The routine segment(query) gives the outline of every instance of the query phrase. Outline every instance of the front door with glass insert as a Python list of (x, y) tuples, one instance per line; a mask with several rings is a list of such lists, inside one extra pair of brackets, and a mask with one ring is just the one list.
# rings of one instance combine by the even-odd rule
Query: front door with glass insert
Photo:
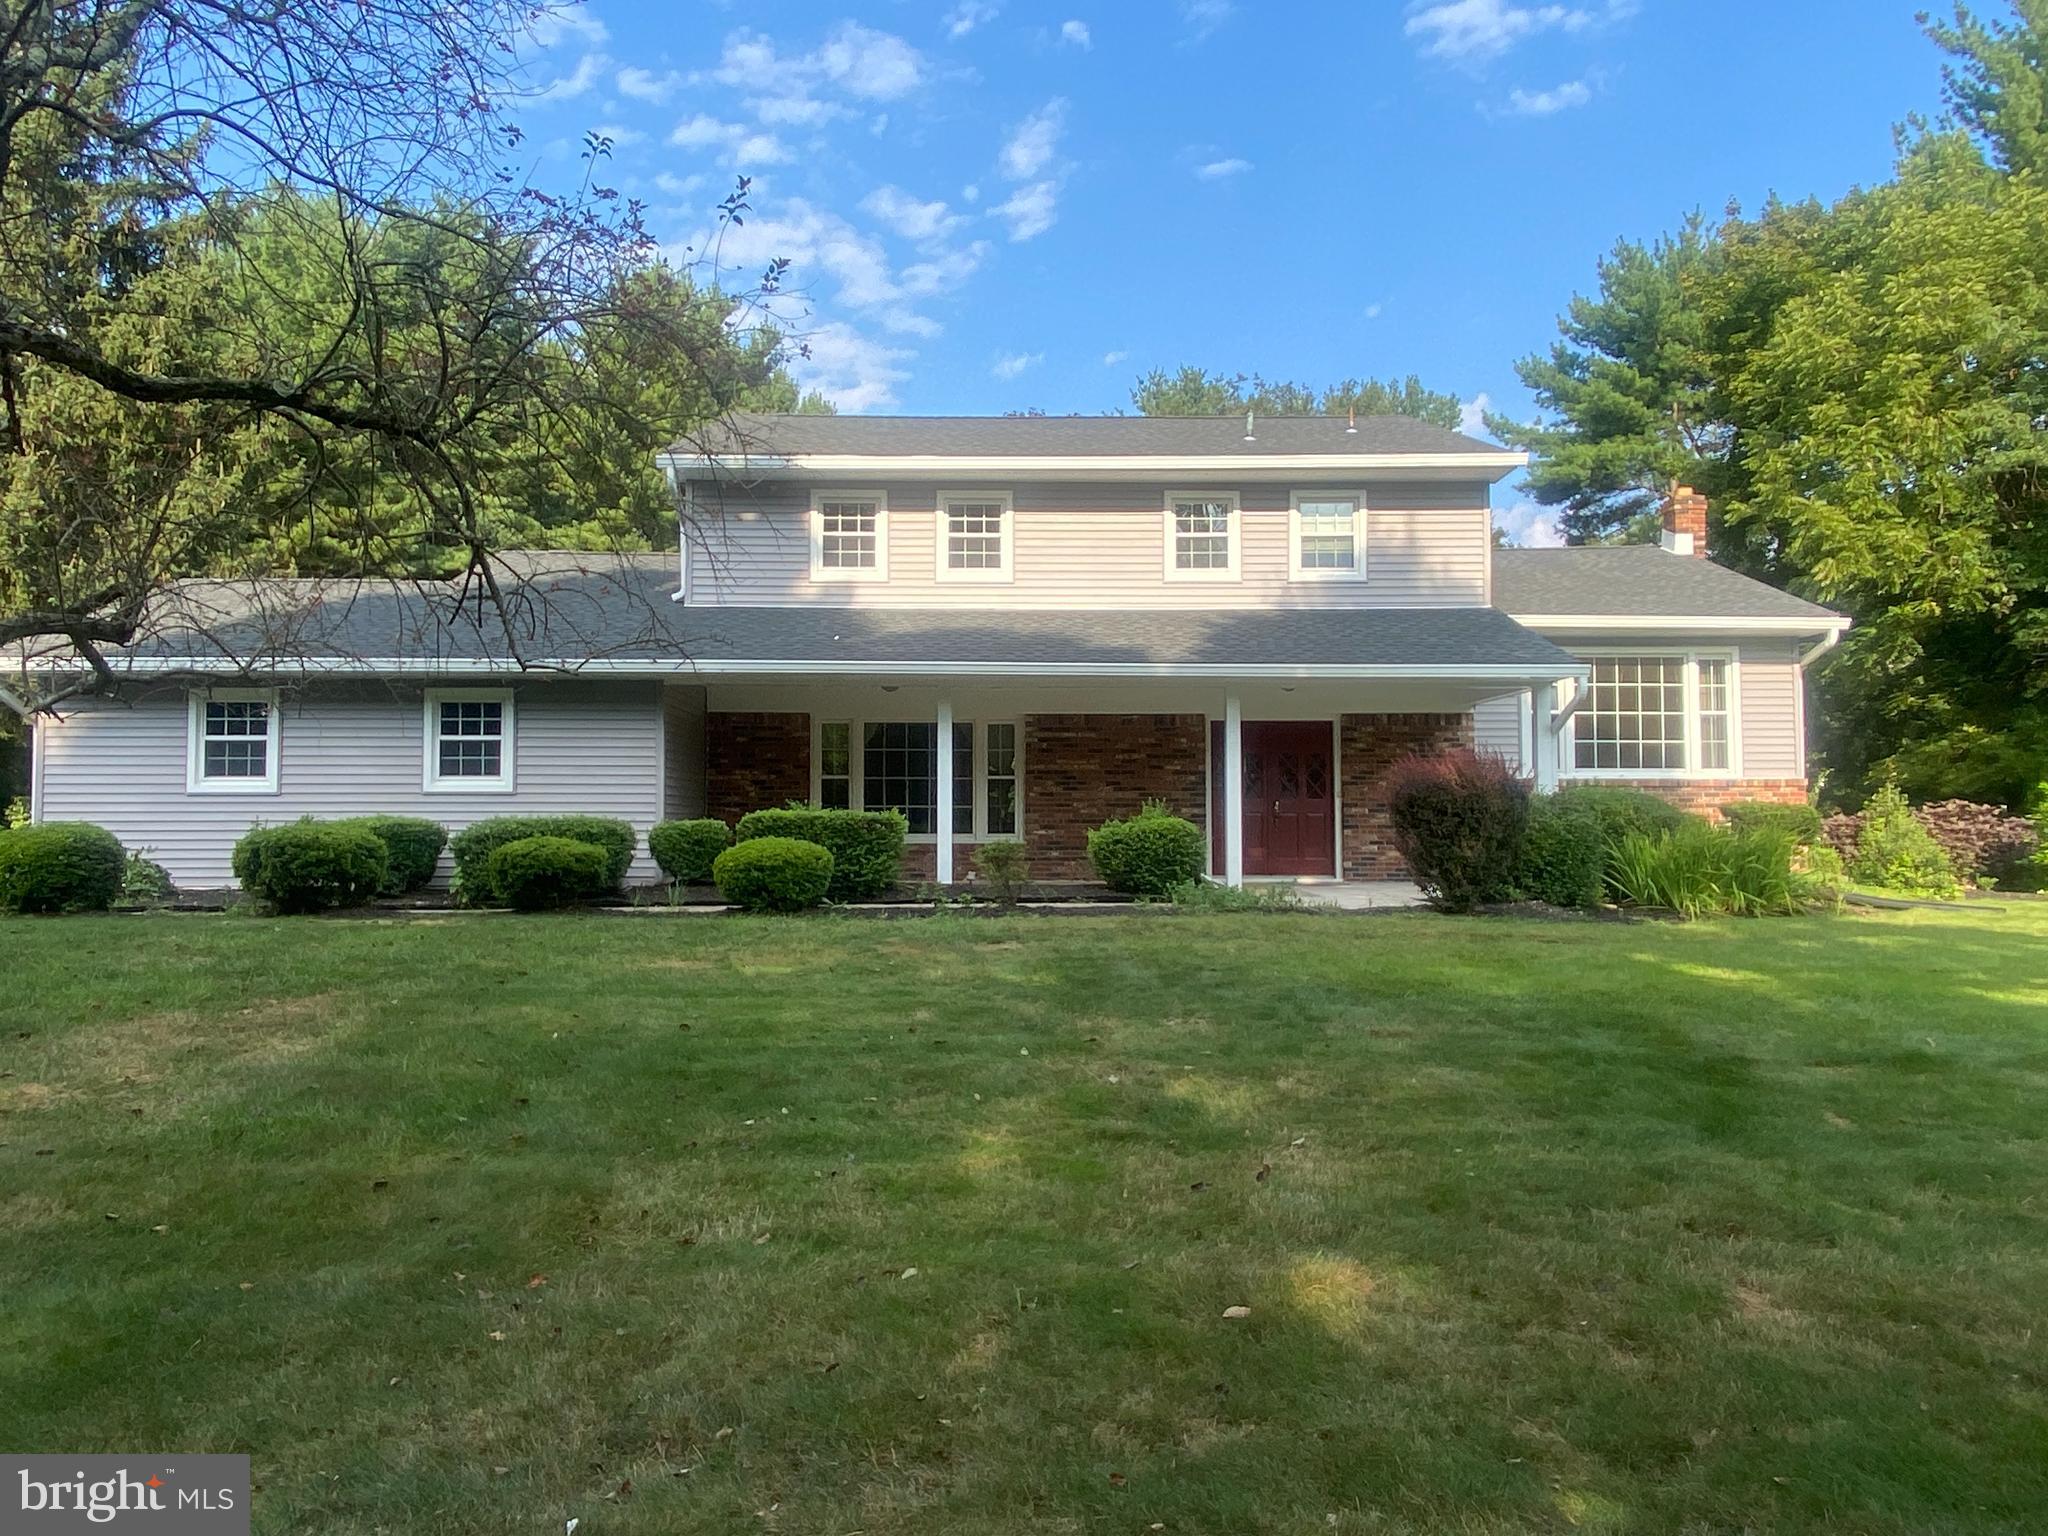
[[(1246, 722), (1242, 726), (1243, 776), (1243, 866), (1246, 876), (1333, 876), (1336, 872), (1336, 815), (1334, 734), (1331, 722)], [(1223, 796), (1222, 727), (1215, 721), (1212, 731), (1212, 797), (1220, 829)], [(1220, 874), (1225, 864), (1219, 833), (1214, 854), (1214, 868)]]

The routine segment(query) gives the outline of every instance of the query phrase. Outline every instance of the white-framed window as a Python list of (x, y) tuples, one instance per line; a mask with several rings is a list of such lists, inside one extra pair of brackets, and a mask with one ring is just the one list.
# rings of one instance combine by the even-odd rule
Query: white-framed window
[(511, 689), (442, 689), (425, 693), (425, 751), (423, 789), (440, 793), (511, 792), (515, 786), (515, 704)]
[(189, 700), (188, 789), (192, 792), (274, 794), (279, 791), (279, 711), (275, 689), (215, 688), (193, 691)]
[[(934, 720), (818, 720), (813, 731), (813, 798), (821, 807), (903, 811), (912, 841), (935, 841), (939, 819), (937, 800), (939, 734)], [(979, 841), (1013, 838), (1022, 834), (1023, 770), (1020, 729), (1016, 721), (956, 721), (952, 724), (953, 794), (949, 820), (956, 839)]]
[(1366, 577), (1366, 513), (1363, 495), (1350, 492), (1310, 491), (1293, 494), (1290, 511), (1290, 577), (1298, 581), (1363, 581)]
[(814, 490), (811, 505), (811, 574), (813, 581), (880, 582), (888, 579), (888, 511), (886, 497), (879, 491), (834, 491)]
[(1164, 575), (1168, 581), (1236, 581), (1240, 574), (1240, 507), (1236, 492), (1173, 492), (1168, 493), (1163, 513)]
[(937, 511), (935, 576), (940, 582), (1007, 582), (1012, 579), (1014, 514), (1011, 496), (1006, 492), (976, 491), (972, 492), (941, 492), (937, 499)]
[(1581, 655), (1593, 672), (1585, 702), (1572, 714), (1572, 739), (1565, 769), (1568, 777), (1658, 778), (1729, 777), (1740, 775), (1739, 666), (1734, 651), (1645, 648)]

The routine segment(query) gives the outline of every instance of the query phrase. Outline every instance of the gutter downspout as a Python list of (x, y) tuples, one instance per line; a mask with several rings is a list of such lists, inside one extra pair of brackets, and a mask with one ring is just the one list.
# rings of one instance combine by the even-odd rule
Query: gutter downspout
[(1826, 654), (1839, 644), (1846, 625), (1827, 631), (1819, 642), (1796, 658), (1796, 664), (1803, 674), (1806, 667)]
[(677, 468), (672, 463), (665, 468), (672, 494), (678, 498), (678, 587), (671, 597), (672, 602), (685, 605), (688, 600), (689, 556), (689, 537), (688, 496), (683, 491)]

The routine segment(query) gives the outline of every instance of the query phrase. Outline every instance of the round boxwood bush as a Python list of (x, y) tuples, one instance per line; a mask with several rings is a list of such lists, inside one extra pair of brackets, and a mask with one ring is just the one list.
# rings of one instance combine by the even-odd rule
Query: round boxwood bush
[(360, 827), (379, 839), (387, 851), (387, 876), (380, 895), (398, 895), (420, 890), (431, 880), (449, 835), (440, 824), (421, 818), (392, 815), (368, 815), (332, 824)]
[(1572, 785), (1558, 791), (1550, 798), (1556, 806), (1574, 806), (1592, 813), (1600, 822), (1604, 839), (1610, 851), (1631, 833), (1653, 839), (1663, 834), (1676, 832), (1702, 820), (1649, 791), (1619, 786), (1597, 785)]
[(731, 903), (751, 911), (795, 912), (818, 904), (826, 895), (833, 877), (833, 853), (818, 844), (788, 837), (757, 837), (738, 843), (718, 855), (713, 864), (713, 878), (722, 896)]
[(1608, 854), (1602, 825), (1596, 814), (1584, 806), (1555, 795), (1543, 795), (1533, 799), (1514, 884), (1525, 897), (1563, 907), (1593, 907), (1602, 900)]
[(463, 901), (484, 904), (500, 897), (488, 880), (488, 862), (493, 852), (508, 843), (534, 837), (562, 838), (595, 845), (606, 851), (608, 889), (622, 886), (637, 844), (637, 833), (629, 821), (589, 815), (567, 814), (540, 816), (501, 816), (477, 822), (450, 837), (448, 846), (454, 863), (454, 887)]
[(307, 913), (362, 904), (375, 896), (387, 880), (388, 862), (384, 842), (362, 827), (344, 822), (321, 823), (310, 819), (281, 826), (254, 829), (236, 842), (231, 867), (243, 889), (285, 913)]
[(648, 838), (649, 852), (665, 875), (671, 880), (694, 884), (710, 881), (713, 861), (732, 843), (732, 830), (718, 818), (663, 821), (651, 829)]
[(742, 817), (735, 831), (736, 842), (769, 837), (791, 838), (820, 845), (832, 854), (833, 872), (829, 898), (836, 902), (856, 901), (880, 894), (899, 882), (908, 826), (906, 818), (897, 810), (877, 812), (796, 806), (751, 812)]
[(562, 837), (542, 836), (520, 839), (500, 846), (491, 853), (486, 875), (499, 900), (521, 911), (551, 910), (596, 899), (616, 888), (610, 878), (608, 850), (596, 845)]
[(1098, 875), (1112, 890), (1137, 895), (1165, 898), (1174, 886), (1195, 880), (1202, 874), (1206, 860), (1203, 832), (1195, 824), (1172, 814), (1161, 801), (1147, 802), (1136, 816), (1105, 823), (1088, 834), (1088, 855)]
[(119, 841), (106, 830), (87, 823), (46, 823), (0, 831), (0, 909), (33, 914), (106, 910), (120, 894), (126, 871), (126, 855)]

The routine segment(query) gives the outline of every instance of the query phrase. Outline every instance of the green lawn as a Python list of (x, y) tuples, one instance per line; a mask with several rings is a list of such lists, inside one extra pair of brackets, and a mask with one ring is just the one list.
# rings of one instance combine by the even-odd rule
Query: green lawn
[(1334, 916), (971, 920), (462, 918), (375, 922), (188, 917), (0, 922), (10, 984), (0, 1006), (0, 1447), (250, 1452), (259, 1531), (630, 1533), (1420, 1532), (1929, 1533), (2042, 1530), (2048, 1497), (2048, 906), (1673, 926)]

